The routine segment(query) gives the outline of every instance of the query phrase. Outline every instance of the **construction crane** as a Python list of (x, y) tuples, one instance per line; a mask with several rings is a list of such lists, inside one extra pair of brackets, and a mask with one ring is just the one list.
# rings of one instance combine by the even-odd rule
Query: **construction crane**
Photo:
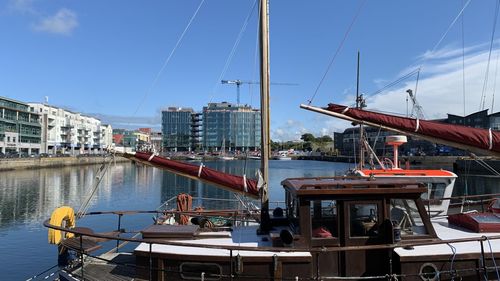
[(411, 89), (409, 89), (405, 92), (407, 92), (413, 105), (412, 108), (411, 115), (409, 116), (414, 117), (415, 117), (418, 119), (425, 119), (425, 115), (424, 115), (422, 106), (419, 104), (416, 98), (416, 96)]
[[(233, 80), (221, 80), (221, 83), (224, 84), (232, 84), (236, 85), (237, 89), (237, 104), (240, 104), (240, 85), (245, 84), (260, 84), (260, 82), (254, 81)], [(299, 84), (293, 83), (273, 83), (272, 81), (271, 85), (281, 85), (294, 86)]]

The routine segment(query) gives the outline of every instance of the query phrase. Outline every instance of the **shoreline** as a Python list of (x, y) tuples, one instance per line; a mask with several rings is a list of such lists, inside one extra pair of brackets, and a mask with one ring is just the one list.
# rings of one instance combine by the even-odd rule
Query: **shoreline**
[[(103, 156), (92, 156), (80, 157), (70, 156), (67, 157), (22, 158), (6, 159), (0, 159), (0, 171), (9, 171), (27, 169), (58, 168), (68, 166), (77, 166), (102, 164), (104, 159)], [(400, 158), (402, 166), (407, 160), (410, 167), (416, 167), (430, 169), (445, 169), (457, 172), (464, 171), (484, 173), (484, 168), (474, 160), (467, 157), (459, 156), (405, 156)], [(323, 161), (329, 162), (354, 163), (354, 157), (350, 156), (291, 156), (292, 160)], [(205, 157), (199, 160), (191, 160), (186, 157), (172, 157), (172, 160), (189, 161), (187, 162), (212, 161), (220, 161), (213, 157)], [(485, 160), (497, 170), (500, 170), (500, 159), (486, 158)], [(126, 162), (130, 161), (129, 159), (117, 156), (114, 162)], [(239, 160), (246, 160), (243, 158), (236, 158)]]
[[(70, 156), (68, 157), (55, 157), (33, 158), (24, 158), (4, 159), (0, 159), (0, 171), (9, 171), (25, 169), (32, 169), (55, 168), (59, 168), (69, 166), (80, 166), (89, 165), (102, 164), (104, 159), (103, 156), (99, 156), (79, 157)], [(122, 162), (131, 161), (123, 157), (115, 157), (115, 162)]]

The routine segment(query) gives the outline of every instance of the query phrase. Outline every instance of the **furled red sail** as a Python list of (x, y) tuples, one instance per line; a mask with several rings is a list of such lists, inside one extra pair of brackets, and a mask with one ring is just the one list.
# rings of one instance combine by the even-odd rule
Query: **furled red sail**
[(443, 144), (478, 153), (494, 155), (500, 155), (500, 132), (486, 129), (482, 129), (444, 123), (433, 121), (415, 119), (368, 111), (335, 104), (329, 104), (327, 108), (319, 108), (306, 105), (301, 105), (302, 108), (348, 120), (372, 126), (379, 127), (401, 133), (414, 136), (434, 142)]
[(256, 180), (248, 179), (244, 176), (231, 175), (223, 172), (208, 168), (204, 166), (191, 164), (167, 159), (160, 156), (152, 155), (151, 153), (135, 152), (135, 154), (129, 154), (125, 153), (123, 157), (131, 158), (142, 163), (155, 166), (155, 167), (169, 171), (179, 175), (184, 176), (205, 182), (207, 183), (216, 185), (230, 191), (242, 193), (243, 195), (257, 198), (259, 194)]

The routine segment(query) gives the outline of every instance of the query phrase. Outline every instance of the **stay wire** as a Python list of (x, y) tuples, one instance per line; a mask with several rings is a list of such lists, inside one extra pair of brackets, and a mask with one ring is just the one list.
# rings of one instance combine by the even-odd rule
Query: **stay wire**
[[(58, 267), (58, 264), (57, 264), (53, 266), (49, 268), (48, 268), (41, 272), (27, 279), (26, 280), (26, 281), (30, 281), (38, 278), (42, 276), (41, 275), (46, 273), (55, 268)], [(44, 279), (46, 279), (51, 275), (44, 277)], [(59, 271), (58, 269), (56, 272)]]
[(152, 90), (156, 85), (161, 75), (175, 53), (178, 47), (182, 41), (185, 35), (193, 22), (202, 6), (204, 4), (205, 0), (201, 0), (200, 4), (199, 5), (190, 19), (188, 23), (184, 29), (181, 35), (178, 39), (174, 47), (164, 62), (162, 66), (153, 80), (150, 86), (143, 96), (142, 100), (141, 100), (133, 114), (133, 116), (135, 116), (142, 106), (151, 92)]
[[(491, 111), (493, 114), (494, 110), (495, 98), (496, 89), (497, 79), (494, 79), (493, 91), (492, 96), (492, 100)], [(498, 70), (498, 64), (500, 52), (497, 51), (496, 61), (495, 70), (495, 74), (494, 76), (495, 78), (499, 76), (497, 76)]]
[(497, 265), (494, 253), (492, 249), (492, 246), (489, 238), (485, 236), (485, 238), (488, 243), (491, 255), (492, 260), (494, 265), (497, 278), (497, 280), (500, 280), (500, 274)]
[(213, 99), (217, 88), (220, 84), (222, 79), (226, 73), (232, 60), (234, 56), (244, 33), (248, 25), (250, 19), (253, 14), (254, 11), (258, 0), (254, 0), (254, 2), (241, 28), (234, 44), (227, 58), (224, 66), (218, 78), (213, 87), (211, 96), (209, 100), (211, 103)]
[(402, 76), (394, 81), (390, 83), (378, 90), (370, 94), (371, 95), (375, 95), (380, 93), (387, 89), (392, 87), (408, 79), (416, 74), (417, 74), (420, 72), (420, 68), (417, 68), (406, 74)]
[(447, 35), (456, 22), (461, 16), (469, 4), (470, 4), (471, 0), (468, 0), (466, 4), (463, 6), (461, 10), (451, 23), (448, 28), (437, 43), (436, 43), (431, 52), (430, 55), (432, 55), (440, 45)]
[[(430, 56), (425, 56), (419, 67), (412, 71), (406, 74), (378, 90), (372, 93), (371, 95), (375, 95), (380, 93), (389, 88), (394, 86), (411, 77), (417, 73), (417, 77), (414, 94), (418, 93), (417, 92), (420, 74), (421, 71), (425, 62)], [(472, 0), (468, 0), (454, 19), (445, 32), (434, 46), (430, 54), (432, 55), (440, 45), (447, 35), (456, 22), (463, 14), (466, 8)]]
[[(259, 60), (259, 49), (260, 51), (259, 44), (259, 39), (258, 41), (259, 35), (260, 23), (256, 25), (256, 29), (255, 36), (256, 36), (254, 52), (254, 61), (253, 59), (254, 64), (252, 69), (252, 76), (251, 76), (254, 80), (255, 81), (257, 76)], [(250, 100), (250, 105), (253, 105), (253, 84), (249, 84)], [(260, 18), (260, 13), (261, 9), (259, 7), (258, 12), (258, 18)]]
[(362, 9), (367, 1), (365, 0), (360, 4), (360, 5), (347, 30), (345, 33), (343, 38), (340, 44), (336, 50), (333, 56), (328, 65), (326, 70), (321, 79), (313, 95), (309, 101), (308, 102), (309, 106), (312, 103), (319, 90), (322, 85), (334, 62), (337, 56), (343, 47), (344, 44), (348, 36)]
[(485, 106), (486, 98), (486, 91), (489, 78), (489, 71), (491, 58), (492, 50), (494, 42), (494, 39), (496, 28), (498, 16), (500, 4), (500, 0), (498, 0), (497, 2), (496, 0), (495, 14), (493, 24), (493, 28), (490, 43), (488, 58), (486, 69), (485, 78), (484, 80), (480, 104), (480, 110), (484, 110)]
[[(462, 80), (463, 102), (463, 114), (465, 117), (466, 113), (465, 95), (466, 91), (465, 72), (465, 45), (464, 18), (464, 14), (463, 12), (461, 17), (462, 19), (461, 23), (462, 43)], [(462, 0), (462, 7), (464, 3), (464, 0)]]

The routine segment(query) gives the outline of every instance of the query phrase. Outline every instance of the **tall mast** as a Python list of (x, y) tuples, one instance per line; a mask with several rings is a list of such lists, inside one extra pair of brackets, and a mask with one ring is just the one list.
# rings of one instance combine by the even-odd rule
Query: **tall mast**
[[(364, 149), (364, 131), (363, 124), (359, 123), (359, 132), (360, 136), (359, 141), (359, 169), (363, 169), (365, 160), (364, 157), (365, 152)], [(362, 109), (362, 98), (359, 94), (359, 89), (360, 61), (360, 53), (358, 50), (357, 57), (357, 76), (356, 85), (357, 83), (356, 92), (356, 108), (358, 109)]]
[(260, 71), (261, 77), (260, 85), (261, 99), (261, 171), (263, 180), (263, 184), (261, 188), (261, 226), (260, 230), (264, 232), (266, 231), (269, 223), (269, 195), (268, 191), (269, 175), (268, 176), (269, 167), (268, 163), (270, 152), (270, 129), (269, 96), (270, 89), (269, 78), (270, 73), (269, 66), (269, 43), (268, 0), (260, 0), (260, 51), (261, 67)]

